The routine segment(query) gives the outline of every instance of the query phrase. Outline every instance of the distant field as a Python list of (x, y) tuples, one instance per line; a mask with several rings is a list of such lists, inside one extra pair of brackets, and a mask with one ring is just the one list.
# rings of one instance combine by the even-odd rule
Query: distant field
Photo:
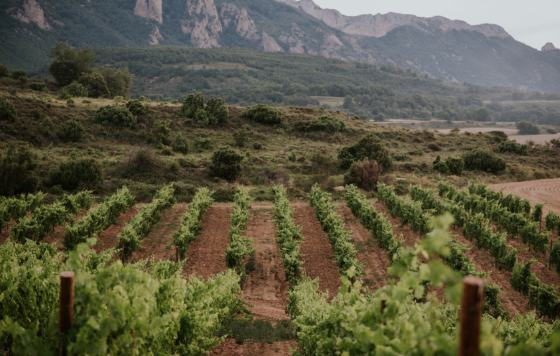
[(554, 179), (548, 179), (519, 182), (496, 184), (489, 187), (496, 191), (501, 191), (505, 193), (510, 193), (526, 199), (530, 201), (532, 205), (537, 204), (544, 204), (545, 210), (546, 211), (552, 210), (560, 214), (560, 178), (556, 178)]
[(322, 96), (312, 96), (311, 99), (317, 100), (320, 104), (321, 105), (326, 105), (330, 107), (342, 107), (344, 103), (344, 98), (342, 97)]
[[(518, 135), (518, 130), (514, 128), (490, 127), (472, 127), (470, 128), (462, 128), (458, 130), (461, 132), (468, 132), (473, 134), (478, 133), (487, 133), (493, 131), (500, 131), (505, 133), (512, 140), (522, 144), (526, 144), (530, 142), (537, 144), (545, 144), (549, 142), (554, 139), (560, 139), (560, 133), (554, 134), (525, 135)], [(447, 134), (451, 133), (453, 129), (439, 129), (435, 131), (443, 134)]]

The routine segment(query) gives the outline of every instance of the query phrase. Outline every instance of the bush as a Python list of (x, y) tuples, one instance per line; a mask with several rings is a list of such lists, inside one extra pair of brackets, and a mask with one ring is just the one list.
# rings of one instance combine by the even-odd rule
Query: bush
[(201, 92), (197, 92), (187, 96), (183, 102), (181, 110), (181, 115), (188, 118), (194, 118), (195, 114), (200, 110), (204, 110), (204, 97)]
[(206, 125), (210, 124), (210, 118), (206, 110), (204, 109), (199, 109), (194, 113), (193, 117), (192, 117), (195, 122), (202, 125)]
[(93, 64), (95, 56), (93, 50), (89, 49), (75, 50), (62, 43), (58, 43), (52, 50), (53, 63), (49, 66), (49, 71), (55, 79), (59, 86), (66, 86), (79, 78), (81, 74), (88, 72)]
[(49, 179), (49, 184), (52, 186), (58, 185), (67, 190), (73, 190), (91, 188), (95, 188), (102, 180), (102, 172), (101, 167), (98, 162), (92, 159), (81, 159), (61, 163), (58, 168), (51, 173)]
[(11, 195), (32, 192), (36, 189), (38, 181), (35, 170), (36, 167), (35, 158), (30, 150), (25, 147), (17, 147), (9, 146), (2, 154), (0, 158), (0, 195)]
[(132, 81), (132, 77), (127, 68), (121, 69), (113, 68), (109, 67), (105, 67), (98, 70), (103, 77), (107, 87), (109, 97), (115, 97), (119, 96), (124, 97), (128, 97)]
[(503, 153), (513, 153), (519, 155), (527, 155), (528, 153), (528, 146), (523, 144), (519, 144), (513, 141), (505, 141), (507, 142), (502, 142), (498, 147), (498, 152)]
[(15, 107), (9, 102), (5, 100), (1, 99), (0, 100), (0, 120), (3, 121), (15, 121), (17, 118), (17, 113)]
[(211, 168), (211, 172), (213, 176), (228, 180), (229, 181), (233, 181), (238, 178), (241, 172), (241, 164), (243, 157), (234, 151), (228, 148), (221, 148), (213, 154)]
[(392, 160), (387, 149), (372, 135), (368, 135), (362, 139), (356, 144), (352, 146), (344, 148), (339, 152), (339, 158), (341, 161), (341, 168), (346, 169), (350, 168), (353, 162), (364, 160), (375, 160), (385, 170), (392, 168)]
[(9, 76), (9, 71), (7, 67), (5, 65), (1, 64), (0, 65), (0, 78), (6, 77)]
[(189, 152), (189, 147), (187, 139), (181, 134), (177, 134), (174, 139), (172, 143), (172, 147), (173, 151), (181, 153), (186, 154)]
[(153, 127), (151, 131), (151, 141), (156, 144), (168, 145), (171, 144), (171, 130), (170, 123), (167, 121), (159, 120), (155, 122)]
[(165, 169), (165, 164), (149, 150), (139, 150), (131, 155), (122, 167), (119, 175), (125, 178), (140, 178), (149, 177), (155, 174), (161, 173), (162, 170)]
[(467, 170), (481, 171), (491, 173), (498, 173), (504, 171), (506, 167), (505, 161), (490, 152), (482, 151), (477, 150), (469, 153), (465, 154), (464, 158), (465, 168)]
[(249, 134), (248, 130), (242, 129), (233, 133), (233, 137), (235, 146), (240, 147), (240, 148), (245, 147), (249, 140)]
[(11, 77), (12, 79), (20, 81), (20, 82), (24, 83), (27, 81), (28, 77), (27, 73), (23, 71), (15, 71), (11, 73)]
[(377, 162), (373, 160), (365, 160), (367, 161), (354, 162), (351, 167), (348, 173), (344, 176), (344, 181), (346, 185), (353, 184), (358, 186), (363, 189), (372, 191), (376, 189), (379, 178), (381, 172), (381, 168)]
[(58, 133), (58, 137), (63, 141), (68, 142), (76, 142), (81, 140), (84, 134), (84, 129), (82, 125), (78, 121), (74, 120), (70, 120), (63, 123), (60, 128)]
[(79, 79), (79, 83), (86, 87), (89, 95), (91, 97), (97, 98), (102, 97), (109, 97), (110, 95), (109, 89), (106, 82), (105, 78), (98, 72), (92, 72), (88, 73), (85, 73), (81, 75)]
[(228, 121), (229, 117), (229, 111), (223, 99), (219, 98), (210, 98), (206, 106), (206, 110), (208, 114), (211, 125), (219, 125), (224, 124)]
[(133, 114), (126, 108), (118, 106), (107, 106), (98, 110), (95, 117), (96, 121), (100, 123), (107, 123), (119, 127), (126, 127), (133, 128), (137, 125), (137, 121)]
[(527, 122), (520, 122), (516, 125), (520, 135), (536, 135), (540, 133), (540, 129), (535, 125), (531, 123)]
[(464, 167), (464, 160), (461, 158), (448, 158), (444, 161), (442, 161), (440, 156), (437, 156), (436, 160), (433, 163), (433, 168), (434, 170), (443, 174), (461, 175), (463, 171)]
[(325, 132), (333, 134), (337, 132), (345, 131), (346, 126), (343, 121), (337, 118), (329, 116), (322, 116), (310, 122), (300, 122), (295, 125), (296, 130), (303, 132)]
[(277, 110), (273, 108), (266, 105), (256, 105), (243, 113), (242, 117), (251, 121), (266, 125), (274, 126), (275, 125), (281, 125), (282, 121), (281, 113)]
[(145, 116), (149, 114), (149, 110), (147, 106), (146, 106), (139, 100), (131, 100), (127, 102), (126, 106), (127, 108), (134, 116), (139, 117)]
[(89, 93), (87, 88), (85, 86), (78, 82), (75, 81), (70, 84), (66, 86), (61, 89), (61, 97), (65, 98), (78, 97), (88, 97)]

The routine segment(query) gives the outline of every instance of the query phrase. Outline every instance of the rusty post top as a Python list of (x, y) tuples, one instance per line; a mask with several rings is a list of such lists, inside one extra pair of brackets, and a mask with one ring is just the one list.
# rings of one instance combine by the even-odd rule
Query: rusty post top
[(73, 278), (75, 275), (75, 273), (70, 271), (65, 271), (60, 273), (61, 278)]
[(472, 276), (468, 276), (464, 278), (464, 284), (472, 286), (484, 287), (484, 283), (483, 279), (476, 277)]

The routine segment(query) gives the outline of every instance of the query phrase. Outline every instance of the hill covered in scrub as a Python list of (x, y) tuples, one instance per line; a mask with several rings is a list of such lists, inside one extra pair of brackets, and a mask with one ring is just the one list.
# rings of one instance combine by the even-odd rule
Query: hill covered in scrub
[[(53, 92), (22, 89), (18, 81), (3, 78), (0, 91), (0, 146), (3, 165), (3, 182), (16, 183), (32, 180), (29, 186), (20, 187), (12, 192), (41, 189), (55, 193), (87, 186), (101, 193), (111, 192), (125, 183), (140, 196), (146, 196), (163, 183), (178, 181), (179, 194), (190, 195), (199, 185), (207, 185), (218, 190), (224, 200), (230, 198), (230, 180), (253, 187), (253, 195), (268, 200), (264, 187), (277, 183), (285, 184), (293, 195), (304, 195), (315, 181), (330, 189), (343, 185), (352, 162), (363, 159), (390, 160), (382, 174), (383, 180), (394, 181), (434, 182), (444, 176), (456, 181), (477, 180), (485, 182), (497, 182), (559, 176), (560, 154), (554, 146), (522, 146), (512, 143), (501, 133), (440, 135), (433, 132), (393, 128), (355, 118), (346, 114), (319, 109), (258, 106), (253, 108), (230, 105), (223, 117), (220, 101), (191, 96), (184, 102), (78, 98), (62, 100)], [(476, 166), (480, 160), (498, 162), (495, 167)], [(195, 105), (193, 110), (186, 110), (184, 105)]]

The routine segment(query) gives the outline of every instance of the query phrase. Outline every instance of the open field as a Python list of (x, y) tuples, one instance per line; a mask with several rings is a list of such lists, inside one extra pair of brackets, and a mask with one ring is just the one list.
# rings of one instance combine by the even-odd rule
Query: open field
[(533, 204), (543, 204), (545, 211), (553, 211), (560, 214), (560, 178), (555, 179), (548, 179), (528, 181), (496, 184), (489, 186), (493, 189), (508, 194), (513, 194), (528, 200)]

